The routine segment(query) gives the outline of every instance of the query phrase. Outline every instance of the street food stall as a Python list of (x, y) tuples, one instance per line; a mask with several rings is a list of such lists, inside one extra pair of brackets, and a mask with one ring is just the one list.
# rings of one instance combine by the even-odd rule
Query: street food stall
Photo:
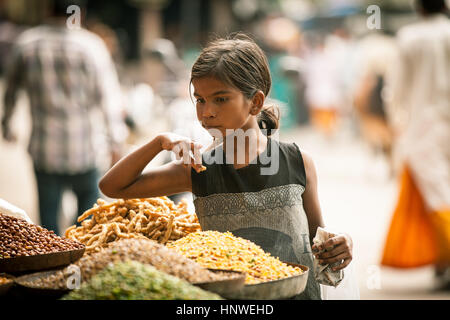
[(109, 202), (100, 199), (78, 219), (79, 224), (67, 228), (63, 237), (21, 218), (0, 212), (0, 298), (33, 297), (70, 300), (107, 299), (145, 299), (154, 300), (171, 299), (200, 300), (233, 299), (285, 299), (300, 294), (305, 288), (309, 272), (308, 267), (285, 262), (265, 252), (257, 245), (249, 240), (234, 236), (231, 232), (202, 231), (195, 213), (188, 211), (186, 200), (176, 204), (166, 197), (140, 199), (121, 199)]

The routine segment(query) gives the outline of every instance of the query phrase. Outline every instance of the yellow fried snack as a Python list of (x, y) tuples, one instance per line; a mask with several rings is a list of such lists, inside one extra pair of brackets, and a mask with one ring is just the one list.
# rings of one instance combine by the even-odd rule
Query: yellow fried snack
[(288, 265), (285, 263), (265, 252), (256, 244), (248, 240), (235, 236), (230, 232), (223, 233), (215, 231), (198, 231), (189, 234), (183, 238), (167, 244), (166, 246), (189, 258), (194, 260), (202, 266), (207, 268), (239, 271), (247, 273), (245, 284), (253, 284), (280, 279), (304, 273), (300, 268)]
[(109, 243), (120, 239), (137, 238), (142, 238), (155, 240), (162, 244), (179, 239), (189, 233), (201, 230), (197, 217), (194, 213), (189, 212), (187, 201), (183, 199), (177, 206), (168, 197), (157, 197), (155, 198), (131, 199), (121, 199), (108, 203), (102, 199), (98, 199), (96, 204), (91, 208), (78, 217), (77, 221), (81, 222), (81, 226), (71, 226), (65, 232), (65, 237), (76, 240), (86, 245), (86, 252), (98, 251)]

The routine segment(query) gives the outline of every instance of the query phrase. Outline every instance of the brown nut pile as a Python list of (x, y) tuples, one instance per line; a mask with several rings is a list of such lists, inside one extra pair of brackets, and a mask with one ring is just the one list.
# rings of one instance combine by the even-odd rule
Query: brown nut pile
[(46, 229), (40, 226), (28, 223), (24, 220), (9, 216), (0, 213), (0, 259), (11, 258), (21, 256), (29, 256), (74, 250), (85, 248), (84, 245), (76, 241), (69, 239), (60, 237), (53, 232)]
[(185, 280), (191, 283), (201, 283), (229, 279), (237, 275), (232, 275), (220, 273), (216, 274), (202, 267), (197, 263), (158, 243), (152, 240), (146, 239), (123, 239), (109, 244), (106, 248), (102, 248), (101, 251), (85, 254), (81, 259), (65, 268), (54, 273), (43, 275), (39, 277), (32, 277), (31, 281), (20, 283), (27, 286), (36, 288), (57, 289), (66, 289), (69, 278), (74, 276), (76, 268), (74, 266), (78, 267), (81, 276), (80, 283), (88, 281), (95, 275), (112, 263), (118, 262), (133, 261), (152, 265), (157, 269), (171, 275)]

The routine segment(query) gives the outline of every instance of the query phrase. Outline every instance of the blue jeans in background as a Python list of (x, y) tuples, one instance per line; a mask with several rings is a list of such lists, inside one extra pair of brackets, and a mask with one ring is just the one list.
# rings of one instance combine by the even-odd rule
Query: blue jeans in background
[[(97, 169), (92, 169), (84, 173), (71, 175), (67, 174), (57, 174), (44, 172), (35, 168), (35, 173), (37, 184), (39, 205), (40, 221), (42, 226), (49, 230), (53, 230), (56, 234), (61, 235), (58, 225), (59, 218), (58, 214), (61, 206), (63, 192), (68, 189), (73, 191), (77, 199), (78, 211), (77, 217), (85, 211), (93, 206), (96, 202), (100, 195), (98, 187), (98, 173)], [(76, 217), (73, 223), (76, 224)]]

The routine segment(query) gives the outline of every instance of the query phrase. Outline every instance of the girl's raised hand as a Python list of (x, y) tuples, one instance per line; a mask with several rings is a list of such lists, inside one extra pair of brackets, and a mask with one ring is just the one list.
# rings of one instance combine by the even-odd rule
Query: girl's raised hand
[(186, 137), (172, 133), (163, 133), (159, 135), (162, 150), (172, 151), (176, 156), (177, 160), (182, 160), (182, 164), (186, 167), (190, 165), (198, 172), (202, 171), (204, 168), (202, 165), (202, 159), (200, 150), (203, 146), (187, 137)]
[(349, 265), (352, 260), (352, 253), (353, 245), (352, 240), (350, 236), (346, 234), (339, 234), (332, 238), (331, 238), (321, 245), (319, 246), (315, 245), (311, 246), (316, 258), (319, 259), (319, 264), (332, 264), (344, 260), (341, 264), (333, 268), (333, 271), (341, 270), (342, 269)]

